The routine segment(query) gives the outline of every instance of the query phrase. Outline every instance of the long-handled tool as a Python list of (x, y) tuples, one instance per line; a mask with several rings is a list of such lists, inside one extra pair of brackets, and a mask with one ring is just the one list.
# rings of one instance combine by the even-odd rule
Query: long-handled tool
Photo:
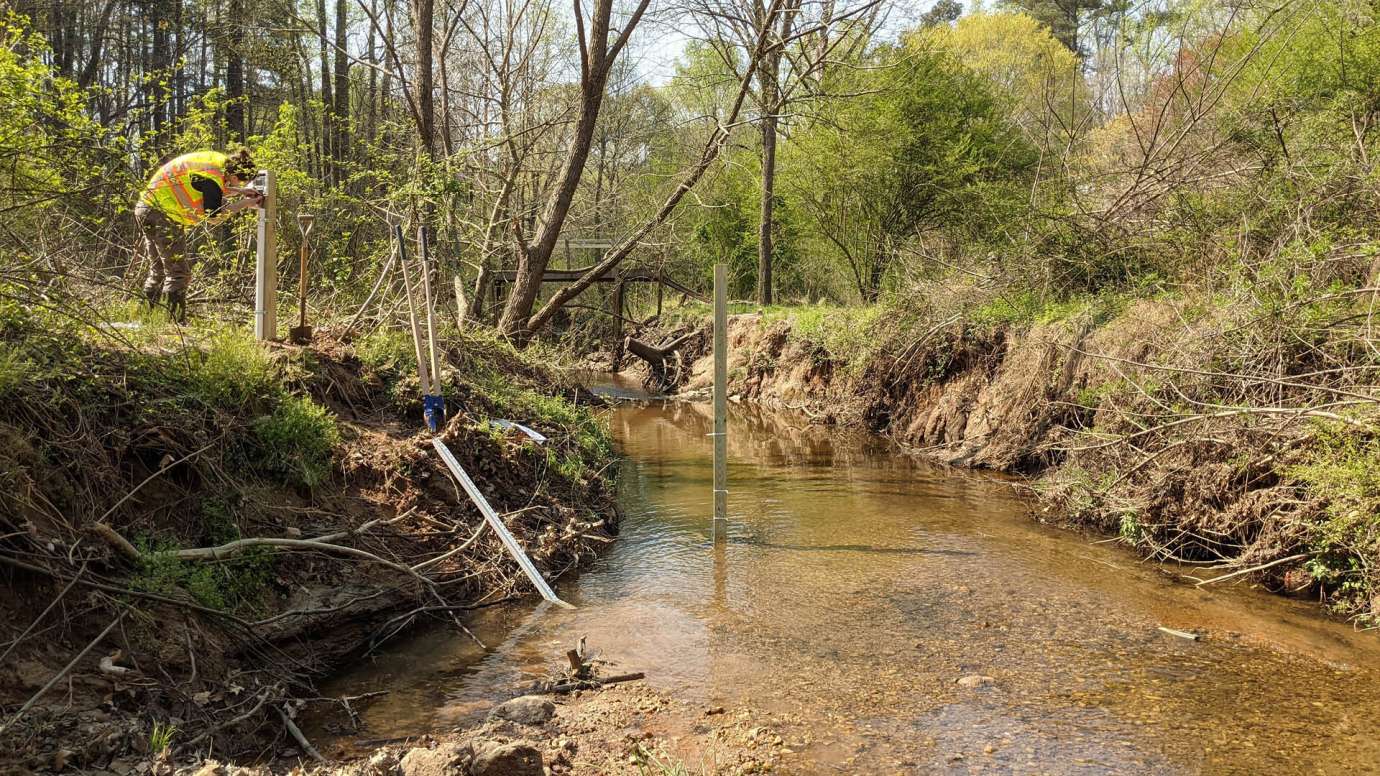
[(428, 413), (428, 425), (432, 426), (433, 419), (439, 424), (445, 424), (446, 412), (441, 384), (441, 376), (435, 332), (434, 309), (435, 303), (430, 286), (431, 264), (429, 249), (428, 229), (424, 224), (418, 227), (418, 237), (420, 257), (421, 283), (426, 314), (426, 325), (430, 359), (432, 389), (429, 396), (424, 399), (424, 414)]
[(309, 237), (314, 224), (314, 216), (307, 214), (298, 214), (298, 221), (302, 236), (300, 251), (299, 308), (299, 325), (289, 330), (289, 340), (296, 344), (305, 344), (311, 342), (313, 331), (306, 321), (308, 278)]
[(394, 226), (394, 237), (397, 242), (400, 265), (404, 280), (404, 287), (408, 304), (410, 326), (413, 338), (419, 381), (423, 396), (424, 418), (428, 429), (434, 432), (438, 431), (443, 418), (443, 403), (440, 396), (439, 381), (432, 373), (431, 365), (435, 364), (434, 351), (434, 337), (430, 337), (428, 341), (432, 346), (429, 353), (423, 348), (423, 340), (411, 278), (403, 230), (400, 224)]

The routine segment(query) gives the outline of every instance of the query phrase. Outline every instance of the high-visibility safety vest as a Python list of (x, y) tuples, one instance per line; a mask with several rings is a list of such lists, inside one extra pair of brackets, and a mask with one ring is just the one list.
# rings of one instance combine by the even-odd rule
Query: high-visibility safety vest
[(175, 221), (185, 225), (195, 224), (206, 217), (202, 194), (191, 185), (193, 177), (198, 176), (212, 179), (224, 191), (226, 187), (226, 154), (212, 151), (201, 151), (181, 155), (164, 164), (151, 178), (141, 197), (142, 201), (159, 209)]

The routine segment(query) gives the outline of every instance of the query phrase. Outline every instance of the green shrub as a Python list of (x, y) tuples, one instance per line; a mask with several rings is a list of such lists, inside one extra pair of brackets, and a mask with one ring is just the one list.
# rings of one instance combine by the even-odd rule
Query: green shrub
[(205, 350), (193, 355), (189, 384), (191, 394), (208, 405), (228, 410), (241, 409), (254, 403), (275, 397), (281, 391), (274, 369), (262, 347), (247, 334), (231, 330), (224, 330), (211, 338)]
[(1034, 292), (1023, 291), (1002, 295), (974, 309), (968, 314), (968, 319), (975, 325), (981, 327), (997, 327), (1033, 322), (1045, 307)]
[(339, 441), (339, 433), (332, 415), (323, 407), (304, 397), (290, 397), (280, 402), (271, 415), (257, 419), (253, 425), (257, 463), (261, 469), (281, 477), (287, 482), (313, 487), (325, 480), (330, 472), (332, 450)]
[(568, 433), (574, 447), (563, 459), (559, 468), (565, 474), (577, 478), (586, 465), (598, 463), (613, 457), (612, 443), (605, 423), (591, 412), (570, 402), (559, 396), (551, 396), (529, 389), (522, 389), (511, 396), (509, 405), (524, 423), (539, 425), (547, 429), (558, 428)]
[(1306, 566), (1310, 574), (1331, 591), (1334, 610), (1349, 614), (1366, 610), (1376, 589), (1375, 573), (1367, 568), (1380, 552), (1380, 440), (1339, 427), (1321, 427), (1306, 462), (1290, 469), (1286, 472), (1305, 484), (1312, 495), (1325, 501), (1326, 506), (1320, 519), (1311, 527), (1308, 548), (1312, 557)]
[[(178, 546), (175, 542), (144, 537), (137, 542), (141, 555), (138, 569), (129, 581), (130, 589), (176, 597), (180, 592), (188, 595), (200, 605), (222, 611), (252, 607), (259, 602), (273, 577), (275, 556), (270, 548), (253, 548), (221, 562), (181, 561), (176, 556)], [(237, 530), (233, 538), (240, 538)]]
[(0, 396), (6, 396), (17, 390), (20, 386), (36, 377), (36, 368), (20, 346), (0, 341)]
[(180, 591), (184, 591), (199, 604), (212, 609), (223, 610), (227, 608), (227, 603), (216, 578), (214, 565), (184, 563), (176, 558), (177, 544), (172, 542), (147, 540), (137, 542), (141, 553), (139, 569), (129, 581), (130, 589), (168, 596), (176, 595)]
[(878, 336), (875, 326), (889, 311), (881, 305), (857, 307), (838, 307), (830, 305), (818, 304), (789, 307), (771, 307), (764, 311), (764, 321), (785, 320), (790, 324), (793, 337), (817, 346), (836, 364), (855, 375), (860, 374), (884, 338)]
[(355, 346), (356, 355), (364, 365), (377, 374), (398, 373), (409, 373), (416, 370), (415, 348), (409, 334), (400, 329), (392, 328), (380, 328), (359, 340)]

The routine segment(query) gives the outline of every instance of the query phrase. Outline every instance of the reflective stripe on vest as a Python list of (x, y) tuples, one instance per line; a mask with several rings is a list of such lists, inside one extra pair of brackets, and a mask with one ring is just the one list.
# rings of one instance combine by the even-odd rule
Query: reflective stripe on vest
[(182, 155), (167, 162), (152, 176), (141, 199), (145, 202), (158, 208), (175, 221), (185, 225), (195, 224), (205, 217), (204, 198), (191, 184), (194, 175), (211, 179), (224, 191), (226, 187), (226, 155), (211, 151), (201, 151)]

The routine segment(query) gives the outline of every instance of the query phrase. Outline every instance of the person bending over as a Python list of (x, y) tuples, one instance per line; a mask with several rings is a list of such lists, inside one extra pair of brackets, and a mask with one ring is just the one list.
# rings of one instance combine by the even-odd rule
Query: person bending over
[(214, 223), (233, 213), (252, 207), (262, 207), (262, 194), (247, 185), (258, 172), (248, 149), (240, 149), (228, 155), (213, 151), (200, 151), (181, 155), (165, 163), (152, 175), (133, 212), (142, 234), (144, 248), (149, 260), (149, 270), (142, 290), (151, 309), (165, 298), (170, 316), (178, 322), (185, 322), (187, 290), (192, 277), (187, 249), (187, 233), (194, 225)]

